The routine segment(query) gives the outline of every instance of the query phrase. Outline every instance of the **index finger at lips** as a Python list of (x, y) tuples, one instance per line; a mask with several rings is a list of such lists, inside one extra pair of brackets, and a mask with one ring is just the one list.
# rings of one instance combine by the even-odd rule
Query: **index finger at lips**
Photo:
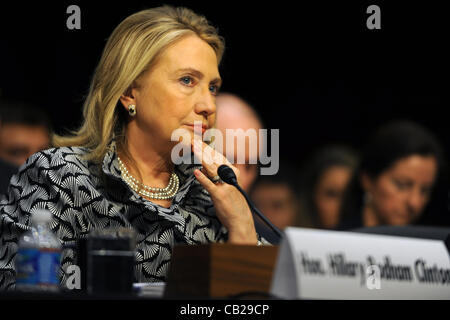
[[(223, 154), (212, 148), (209, 145), (205, 144), (205, 146), (204, 150), (210, 150), (210, 153), (214, 163), (216, 172), (217, 172), (217, 170), (220, 166), (224, 164), (230, 167), (236, 172), (235, 168), (230, 162)], [(216, 175), (218, 173), (215, 173), (215, 174)]]
[(216, 175), (217, 168), (222, 164), (224, 164), (227, 160), (225, 158), (204, 142), (199, 142), (193, 141), (193, 149), (194, 153), (197, 157), (197, 158), (201, 159), (202, 166), (207, 170), (209, 174)]
[(231, 165), (230, 164), (230, 163), (226, 157), (221, 153), (216, 150), (207, 144), (203, 142), (202, 145), (203, 152), (208, 156), (207, 160), (209, 160), (213, 162), (219, 166), (223, 164)]

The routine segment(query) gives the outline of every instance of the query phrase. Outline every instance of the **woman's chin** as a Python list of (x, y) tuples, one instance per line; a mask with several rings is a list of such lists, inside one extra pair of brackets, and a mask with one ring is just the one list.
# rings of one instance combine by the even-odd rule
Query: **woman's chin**
[(402, 215), (398, 214), (398, 215), (392, 215), (388, 221), (389, 223), (387, 224), (394, 226), (404, 226), (410, 224), (411, 220), (411, 218), (407, 215)]

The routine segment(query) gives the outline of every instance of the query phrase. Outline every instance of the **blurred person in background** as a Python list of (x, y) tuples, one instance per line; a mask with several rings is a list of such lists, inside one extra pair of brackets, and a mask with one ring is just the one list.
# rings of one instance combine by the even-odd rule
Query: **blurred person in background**
[(300, 205), (297, 196), (298, 185), (296, 179), (295, 169), (291, 164), (285, 163), (281, 163), (280, 169), (276, 175), (260, 175), (251, 189), (251, 197), (258, 209), (277, 227), (282, 230), (289, 226), (298, 227), (312, 227), (312, 221), (308, 215), (303, 215), (300, 209)]
[(394, 121), (378, 129), (368, 142), (363, 150), (359, 166), (352, 178), (346, 193), (341, 210), (343, 220), (338, 229), (348, 229), (386, 225), (400, 226), (418, 223), (432, 197), (434, 187), (438, 178), (442, 171), (443, 161), (442, 149), (436, 137), (428, 130), (422, 126), (410, 121)]
[(315, 228), (333, 229), (339, 224), (339, 212), (345, 190), (356, 166), (358, 161), (358, 154), (351, 148), (344, 145), (329, 145), (321, 148), (313, 153), (302, 169), (300, 189), (299, 193), (302, 209), (305, 215), (309, 216)]
[[(259, 130), (263, 128), (263, 123), (260, 117), (254, 108), (242, 98), (235, 94), (223, 92), (216, 97), (216, 117), (215, 128), (221, 131), (222, 137), (222, 152), (225, 157), (228, 157), (227, 142), (231, 137), (227, 138), (227, 129), (234, 130), (236, 136), (232, 136), (233, 142), (233, 157), (228, 159), (240, 172), (239, 184), (246, 193), (250, 192), (252, 186), (259, 175), (259, 167), (258, 163), (259, 149)], [(279, 240), (272, 231), (258, 216), (253, 213), (254, 224), (260, 235), (273, 244), (277, 244)], [(252, 148), (249, 138), (253, 131), (256, 138), (256, 148)], [(237, 155), (243, 151), (245, 152), (244, 161), (238, 161)], [(244, 150), (239, 150), (239, 140), (245, 141)], [(242, 130), (240, 134), (237, 130)], [(264, 215), (264, 211), (260, 210)]]
[(31, 155), (50, 146), (50, 121), (43, 111), (33, 106), (20, 102), (2, 100), (0, 103), (0, 194), (5, 193), (9, 184), (11, 177), (26, 160)]
[[(226, 129), (241, 129), (245, 132), (250, 129), (256, 131), (256, 135), (263, 126), (262, 120), (255, 110), (246, 101), (234, 94), (228, 93), (220, 93), (216, 99), (216, 106), (217, 110), (216, 123), (215, 127), (220, 130), (224, 139), (225, 140), (226, 135)], [(245, 153), (245, 163), (237, 163), (236, 159), (237, 151), (237, 139), (235, 139), (234, 147), (234, 159), (228, 159), (240, 172), (240, 185), (244, 191), (248, 192), (258, 175), (258, 166), (257, 162), (259, 149), (251, 150), (249, 147), (249, 143), (248, 139), (246, 140)], [(223, 142), (223, 155), (227, 154), (225, 141)]]
[(33, 154), (41, 150), (47, 149), (50, 145), (50, 140), (51, 128), (49, 119), (43, 111), (36, 107), (19, 102), (10, 102), (2, 101), (0, 104), (0, 158), (11, 163), (18, 167), (25, 163), (26, 159)]

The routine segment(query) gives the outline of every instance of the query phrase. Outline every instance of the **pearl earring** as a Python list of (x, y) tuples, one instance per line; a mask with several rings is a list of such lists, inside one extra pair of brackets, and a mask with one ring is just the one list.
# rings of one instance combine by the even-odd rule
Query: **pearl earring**
[(136, 114), (136, 106), (132, 104), (128, 106), (128, 111), (130, 116), (134, 117)]

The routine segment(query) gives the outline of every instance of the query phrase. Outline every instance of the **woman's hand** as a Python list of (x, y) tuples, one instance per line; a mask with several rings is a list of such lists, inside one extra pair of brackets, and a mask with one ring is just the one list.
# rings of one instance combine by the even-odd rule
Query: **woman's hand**
[(236, 168), (221, 154), (202, 141), (200, 146), (200, 141), (196, 143), (192, 142), (192, 148), (197, 158), (201, 159), (203, 168), (202, 171), (198, 170), (194, 171), (196, 178), (209, 193), (214, 204), (218, 218), (227, 229), (229, 234), (228, 243), (251, 244), (256, 246), (257, 238), (252, 213), (244, 197), (234, 186), (222, 182), (214, 183), (209, 179), (218, 176), (217, 170), (220, 165), (225, 164), (231, 167), (235, 173), (239, 182), (239, 170)]

